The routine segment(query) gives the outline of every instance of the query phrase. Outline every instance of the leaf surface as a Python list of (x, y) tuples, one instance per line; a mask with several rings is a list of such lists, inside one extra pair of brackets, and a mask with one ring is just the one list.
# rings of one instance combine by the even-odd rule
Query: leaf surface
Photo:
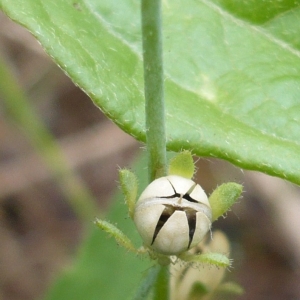
[[(212, 1), (205, 0), (191, 1), (176, 0), (163, 2), (164, 30), (164, 50), (167, 130), (168, 148), (172, 150), (190, 149), (198, 155), (222, 158), (246, 169), (258, 170), (300, 184), (300, 37), (300, 25), (300, 2), (287, 0), (251, 1), (226, 0)], [(78, 85), (89, 94), (93, 101), (116, 123), (124, 130), (143, 142), (145, 138), (143, 86), (139, 1), (135, 0), (117, 1), (80, 0), (76, 1), (67, 0), (53, 1), (31, 0), (0, 0), (1, 7), (9, 16), (29, 29), (53, 58)]]

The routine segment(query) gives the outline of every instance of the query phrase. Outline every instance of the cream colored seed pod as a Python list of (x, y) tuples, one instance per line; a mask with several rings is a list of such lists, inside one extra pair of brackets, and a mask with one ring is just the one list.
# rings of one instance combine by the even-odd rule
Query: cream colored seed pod
[(199, 243), (210, 229), (211, 225), (211, 208), (207, 196), (201, 187), (193, 181), (179, 176), (171, 175), (154, 180), (144, 190), (136, 204), (134, 215), (134, 221), (145, 245), (160, 253), (168, 255), (175, 255), (185, 251), (193, 247)]

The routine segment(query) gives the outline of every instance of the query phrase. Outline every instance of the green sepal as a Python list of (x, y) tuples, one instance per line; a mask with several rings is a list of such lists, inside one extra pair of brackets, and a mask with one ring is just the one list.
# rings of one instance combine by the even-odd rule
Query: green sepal
[(214, 192), (210, 195), (209, 200), (211, 206), (212, 212), (212, 221), (216, 220), (230, 209), (230, 208), (237, 200), (240, 196), (242, 192), (243, 188), (243, 186), (239, 184), (232, 182), (227, 183), (223, 184), (213, 191)]
[(176, 175), (184, 177), (190, 179), (193, 177), (195, 171), (195, 167), (192, 155), (190, 151), (185, 150), (179, 153), (170, 160), (169, 165), (168, 175)]
[(135, 205), (138, 191), (138, 183), (136, 175), (132, 172), (127, 169), (123, 169), (119, 170), (119, 178), (122, 191), (125, 198), (125, 201), (128, 207), (129, 215), (133, 220), (133, 218)]
[(231, 260), (225, 255), (220, 253), (214, 252), (209, 252), (201, 254), (195, 255), (194, 255), (186, 253), (180, 254), (179, 258), (187, 262), (203, 263), (216, 266), (217, 267), (222, 267), (226, 268), (231, 266)]
[(128, 250), (135, 253), (139, 253), (139, 251), (135, 248), (133, 244), (127, 236), (119, 229), (114, 225), (106, 221), (100, 219), (96, 219), (95, 222), (95, 223), (99, 228), (107, 233), (115, 239), (117, 243), (118, 244)]

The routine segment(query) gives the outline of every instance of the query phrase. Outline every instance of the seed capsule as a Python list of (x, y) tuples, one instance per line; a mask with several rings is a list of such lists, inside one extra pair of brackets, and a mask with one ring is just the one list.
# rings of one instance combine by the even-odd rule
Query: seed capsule
[(176, 175), (170, 175), (155, 180), (146, 187), (136, 204), (134, 215), (134, 221), (145, 245), (160, 253), (168, 255), (174, 255), (185, 251), (193, 247), (199, 243), (210, 229), (212, 216), (209, 202), (205, 193), (201, 187), (193, 181)]

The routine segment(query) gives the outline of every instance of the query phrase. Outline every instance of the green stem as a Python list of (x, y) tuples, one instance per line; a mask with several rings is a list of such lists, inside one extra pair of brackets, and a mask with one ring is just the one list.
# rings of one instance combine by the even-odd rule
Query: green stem
[(169, 270), (168, 266), (161, 266), (158, 275), (156, 283), (154, 287), (154, 296), (153, 300), (158, 300), (169, 299)]
[(6, 110), (14, 120), (25, 132), (31, 141), (32, 144), (42, 156), (49, 169), (53, 172), (62, 191), (72, 208), (80, 219), (85, 220), (91, 220), (95, 213), (96, 209), (95, 201), (89, 190), (79, 176), (71, 170), (58, 144), (55, 139), (39, 118), (31, 106), (29, 101), (1, 57), (0, 58), (0, 94), (4, 103)]
[(157, 277), (160, 271), (160, 266), (157, 265), (152, 267), (148, 270), (147, 276), (144, 279), (136, 293), (133, 299), (134, 300), (142, 300), (147, 299), (148, 296), (156, 281), (157, 281)]
[(142, 0), (141, 10), (142, 18), (143, 51), (144, 69), (145, 100), (146, 122), (146, 137), (148, 157), (148, 162), (149, 180), (152, 181), (156, 178), (166, 175), (167, 166), (166, 151), (165, 117), (164, 98), (164, 80), (163, 69), (162, 46), (162, 35), (161, 30), (162, 26), (161, 15), (161, 0)]
[[(164, 92), (163, 58), (162, 51), (162, 35), (161, 0), (142, 0), (141, 10), (142, 20), (143, 51), (144, 71), (145, 101), (146, 123), (146, 137), (148, 161), (149, 182), (155, 179), (166, 175), (167, 171), (166, 144), (165, 121)], [(169, 299), (169, 276), (168, 267), (160, 267), (157, 279), (154, 285), (154, 299), (165, 300)]]

